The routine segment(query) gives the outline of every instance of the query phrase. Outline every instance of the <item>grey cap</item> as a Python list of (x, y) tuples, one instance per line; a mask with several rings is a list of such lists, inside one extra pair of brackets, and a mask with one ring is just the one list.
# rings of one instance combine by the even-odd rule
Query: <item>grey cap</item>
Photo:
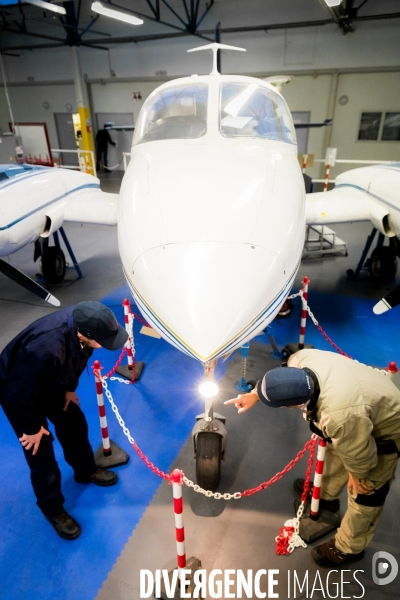
[(103, 347), (109, 350), (115, 350), (121, 348), (127, 341), (128, 335), (125, 329), (119, 325), (113, 312), (107, 307), (99, 302), (93, 301), (85, 301), (77, 304), (74, 308), (72, 313), (74, 326), (79, 333), (88, 338), (95, 341)]

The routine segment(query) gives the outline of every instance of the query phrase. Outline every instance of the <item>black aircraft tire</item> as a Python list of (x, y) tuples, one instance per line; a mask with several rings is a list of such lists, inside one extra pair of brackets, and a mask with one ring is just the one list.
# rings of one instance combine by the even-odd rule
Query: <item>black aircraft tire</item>
[(222, 439), (219, 434), (211, 432), (209, 433), (204, 432), (198, 434), (197, 440), (196, 461), (196, 479), (197, 483), (201, 488), (212, 491), (216, 490), (220, 482), (221, 474), (221, 449)]
[(62, 282), (65, 276), (66, 266), (65, 256), (62, 249), (57, 246), (51, 246), (46, 249), (42, 257), (41, 268), (43, 277), (49, 284), (58, 284)]
[(289, 318), (293, 311), (293, 304), (292, 300), (288, 299), (286, 299), (286, 300), (280, 309), (277, 316), (280, 318)]
[(385, 246), (381, 246), (374, 249), (369, 260), (368, 264), (371, 280), (378, 285), (387, 285), (391, 283), (394, 278), (397, 268), (397, 262), (392, 248)]

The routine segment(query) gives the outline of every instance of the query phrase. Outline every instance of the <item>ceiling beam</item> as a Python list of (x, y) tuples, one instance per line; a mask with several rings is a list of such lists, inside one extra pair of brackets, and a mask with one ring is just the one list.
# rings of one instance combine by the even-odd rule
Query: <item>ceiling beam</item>
[[(221, 34), (246, 33), (261, 31), (269, 31), (286, 29), (323, 26), (336, 23), (333, 19), (324, 19), (326, 20), (296, 22), (260, 25), (256, 26), (221, 28)], [(87, 40), (89, 44), (108, 44), (139, 43), (143, 42), (174, 38), (188, 36), (188, 32), (179, 31), (175, 33), (153, 34), (138, 36), (111, 37), (106, 40), (103, 38)], [(400, 19), (400, 12), (361, 16), (353, 19), (356, 22), (363, 22), (377, 20), (396, 19)], [(24, 46), (20, 45), (12, 46), (4, 46), (4, 50), (29, 50), (55, 47), (50, 44), (47, 45), (43, 44), (34, 46)], [(195, 33), (194, 36), (199, 37), (216, 33), (214, 29), (202, 30)], [(21, 33), (21, 35), (28, 35), (17, 31), (13, 33)], [(50, 38), (57, 40), (59, 38)], [(38, 37), (43, 37), (39, 34)]]

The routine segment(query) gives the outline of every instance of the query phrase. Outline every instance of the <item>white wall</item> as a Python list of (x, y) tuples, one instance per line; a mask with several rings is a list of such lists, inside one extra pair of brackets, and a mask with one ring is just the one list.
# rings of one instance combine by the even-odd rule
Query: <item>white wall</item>
[[(91, 84), (93, 104), (93, 109), (95, 113), (102, 112), (129, 112), (133, 113), (134, 119), (134, 123), (136, 123), (139, 112), (145, 100), (150, 94), (155, 89), (163, 82), (159, 81), (137, 81), (130, 83), (126, 82), (104, 83), (103, 84), (95, 83)], [(133, 92), (140, 92), (142, 96), (142, 100), (133, 100)]]
[[(70, 104), (73, 108), (71, 112), (76, 112), (76, 103), (74, 85), (71, 84), (67, 85), (51, 85), (25, 86), (9, 87), (8, 90), (14, 116), (15, 122), (46, 122), (52, 149), (58, 147), (58, 142), (55, 124), (54, 113), (59, 112), (68, 112), (66, 108), (66, 104)], [(0, 87), (0, 128), (4, 131), (9, 131), (8, 125), (10, 117), (4, 94), (4, 89)], [(47, 109), (43, 107), (43, 102), (48, 102), (50, 107)]]
[[(393, 73), (384, 73), (349, 75), (344, 74), (339, 77), (337, 99), (334, 116), (331, 145), (339, 148), (340, 158), (346, 158), (386, 160), (400, 160), (400, 142), (364, 141), (357, 141), (361, 113), (368, 111), (387, 111), (400, 112), (400, 70)], [(349, 100), (347, 104), (342, 107), (337, 100), (343, 95), (348, 96)], [(338, 166), (333, 173), (338, 174), (348, 168)]]

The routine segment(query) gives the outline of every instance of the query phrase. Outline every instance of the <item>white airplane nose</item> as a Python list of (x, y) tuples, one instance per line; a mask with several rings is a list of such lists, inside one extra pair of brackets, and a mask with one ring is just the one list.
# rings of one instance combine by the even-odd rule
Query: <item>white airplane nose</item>
[(263, 328), (263, 323), (269, 322), (278, 311), (291, 287), (295, 273), (287, 273), (284, 264), (277, 254), (265, 248), (242, 243), (193, 242), (164, 245), (146, 251), (135, 261), (132, 272), (127, 275), (133, 294), (140, 308), (154, 328), (166, 339), (181, 350), (203, 362), (224, 354), (239, 346)]

